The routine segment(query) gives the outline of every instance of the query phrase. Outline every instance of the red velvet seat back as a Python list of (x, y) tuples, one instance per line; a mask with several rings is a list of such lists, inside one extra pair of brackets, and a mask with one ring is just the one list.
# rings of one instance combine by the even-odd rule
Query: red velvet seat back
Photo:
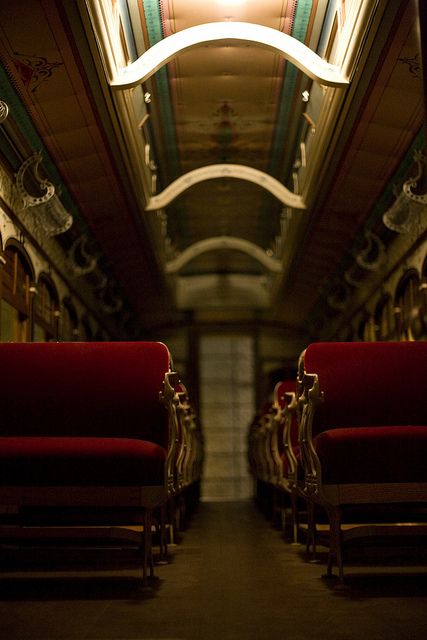
[(296, 393), (296, 380), (284, 380), (277, 383), (274, 390), (274, 400), (282, 409), (288, 404), (288, 400), (285, 394), (291, 392)]
[(0, 401), (1, 413), (0, 436), (85, 436), (135, 438), (149, 440), (166, 447), (168, 422), (166, 409), (159, 400), (159, 393), (163, 388), (165, 373), (170, 369), (170, 354), (165, 344), (153, 342), (103, 342), (71, 343), (0, 343)]
[(324, 394), (324, 402), (319, 405), (313, 426), (313, 435), (324, 430), (343, 426), (427, 425), (427, 342), (375, 342), (371, 343), (313, 343), (306, 349), (304, 361), (306, 373), (318, 373), (320, 389)]
[[(281, 409), (284, 409), (289, 402), (288, 397), (284, 394), (291, 393), (296, 393), (296, 379), (292, 380), (285, 380), (277, 383), (274, 392), (275, 403), (279, 405)], [(294, 448), (298, 443), (298, 425), (296, 415), (294, 414), (291, 421), (290, 433), (291, 443)], [(279, 431), (279, 452), (283, 453), (283, 431)]]

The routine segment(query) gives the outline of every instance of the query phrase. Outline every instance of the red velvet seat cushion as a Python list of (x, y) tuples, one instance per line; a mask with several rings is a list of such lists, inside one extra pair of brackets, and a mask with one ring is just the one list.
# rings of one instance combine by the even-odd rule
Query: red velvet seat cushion
[(164, 448), (152, 442), (134, 439), (120, 438), (74, 437), (0, 437), (0, 481), (1, 485), (40, 486), (58, 485), (91, 486), (130, 486), (163, 485), (165, 464), (167, 452)]
[(337, 428), (320, 433), (314, 440), (314, 445), (321, 464), (322, 472), (322, 482), (328, 484), (352, 483), (427, 482), (427, 426), (391, 426), (371, 427), (359, 427)]

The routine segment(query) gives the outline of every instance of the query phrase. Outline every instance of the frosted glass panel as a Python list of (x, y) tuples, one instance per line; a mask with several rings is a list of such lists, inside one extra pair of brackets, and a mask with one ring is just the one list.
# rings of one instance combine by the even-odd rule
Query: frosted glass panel
[(202, 492), (202, 498), (206, 500), (236, 500), (249, 498), (252, 494), (253, 484), (248, 472), (247, 455), (247, 430), (254, 411), (254, 365), (253, 340), (250, 336), (220, 335), (201, 336), (200, 349), (200, 379), (201, 415), (205, 438), (205, 459)]

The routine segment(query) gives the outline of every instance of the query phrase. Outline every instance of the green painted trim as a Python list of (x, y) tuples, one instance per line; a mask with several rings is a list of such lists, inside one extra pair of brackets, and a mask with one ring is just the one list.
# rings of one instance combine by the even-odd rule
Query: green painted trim
[[(173, 179), (177, 178), (181, 173), (177, 150), (177, 144), (173, 111), (167, 69), (163, 68), (157, 71), (155, 75), (155, 80), (160, 101), (160, 109), (162, 116), (162, 120), (164, 127), (164, 133), (167, 152), (167, 156), (166, 160), (170, 163), (170, 173)], [(143, 0), (143, 5), (150, 45), (152, 46), (163, 39), (162, 23), (159, 0)], [(155, 141), (153, 134), (151, 138)]]
[[(276, 129), (274, 139), (272, 146), (272, 159), (270, 164), (269, 173), (272, 175), (277, 175), (279, 171), (279, 166), (282, 155), (283, 145), (286, 140), (286, 132), (289, 126), (291, 102), (294, 94), (298, 70), (293, 64), (286, 63), (285, 71), (285, 75), (282, 87), (279, 109), (278, 109)], [(312, 0), (299, 0), (295, 13), (292, 32), (292, 36), (302, 42), (305, 41), (308, 25), (312, 7)]]

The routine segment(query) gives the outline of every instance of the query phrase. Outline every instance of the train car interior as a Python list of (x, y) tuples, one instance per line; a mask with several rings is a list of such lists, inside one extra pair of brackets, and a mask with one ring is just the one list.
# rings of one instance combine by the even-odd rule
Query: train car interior
[(427, 157), (427, 3), (423, 0), (17, 0), (0, 4), (0, 636), (8, 639), (83, 640), (275, 640), (389, 638), (418, 640), (427, 634)]

